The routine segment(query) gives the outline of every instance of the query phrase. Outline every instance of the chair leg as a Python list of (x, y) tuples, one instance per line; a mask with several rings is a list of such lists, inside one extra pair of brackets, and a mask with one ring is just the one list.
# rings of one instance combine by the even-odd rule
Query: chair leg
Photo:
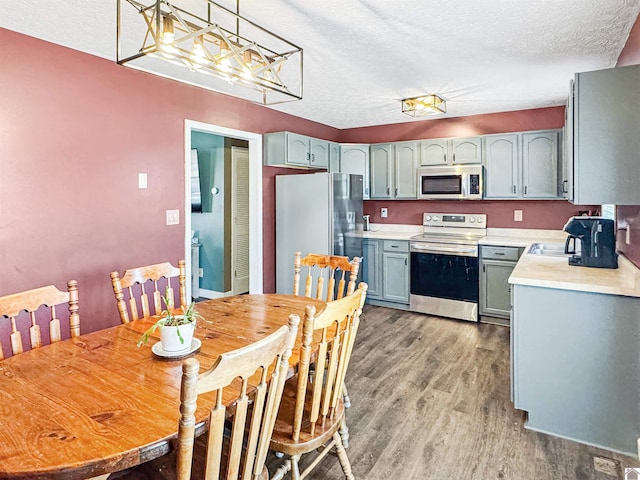
[(344, 406), (345, 408), (349, 408), (351, 407), (351, 403), (350, 398), (348, 393), (347, 388), (345, 383), (343, 383), (343, 400)]
[(291, 476), (292, 480), (300, 480), (300, 475), (299, 466), (298, 462), (299, 462), (300, 455), (295, 455), (291, 457)]
[(288, 459), (279, 467), (271, 478), (271, 480), (282, 480), (286, 474), (290, 471), (292, 466), (292, 462), (291, 459)]
[(356, 480), (352, 472), (350, 463), (342, 442), (340, 435), (337, 431), (333, 436), (335, 442), (335, 446), (338, 458), (346, 479), (349, 480)]
[(346, 418), (343, 417), (341, 426), (339, 430), (339, 432), (344, 448), (347, 449), (349, 448), (349, 431), (348, 427), (346, 423)]

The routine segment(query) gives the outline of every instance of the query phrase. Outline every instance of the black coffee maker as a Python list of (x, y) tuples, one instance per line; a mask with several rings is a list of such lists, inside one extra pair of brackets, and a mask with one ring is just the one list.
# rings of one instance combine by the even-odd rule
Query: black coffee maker
[[(618, 268), (617, 255), (615, 251), (615, 228), (613, 220), (601, 217), (589, 216), (574, 216), (569, 219), (564, 227), (564, 231), (570, 234), (566, 242), (565, 249), (565, 253), (576, 253), (575, 244), (577, 238), (581, 243), (581, 249), (580, 253), (569, 258), (569, 265), (575, 265), (588, 267), (607, 268), (613, 269)], [(573, 249), (568, 248), (573, 240)]]

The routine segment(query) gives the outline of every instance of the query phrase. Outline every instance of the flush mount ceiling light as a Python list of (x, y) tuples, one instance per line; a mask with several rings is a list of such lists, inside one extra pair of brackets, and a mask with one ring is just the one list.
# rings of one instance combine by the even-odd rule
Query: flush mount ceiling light
[(260, 104), (269, 105), (302, 99), (302, 49), (241, 16), (239, 12), (239, 0), (234, 12), (210, 0), (158, 0), (146, 5), (133, 0), (117, 0), (117, 63), (198, 86), (247, 99)]
[(439, 96), (435, 94), (429, 94), (424, 96), (402, 99), (402, 112), (415, 117), (427, 115), (446, 113), (446, 102)]

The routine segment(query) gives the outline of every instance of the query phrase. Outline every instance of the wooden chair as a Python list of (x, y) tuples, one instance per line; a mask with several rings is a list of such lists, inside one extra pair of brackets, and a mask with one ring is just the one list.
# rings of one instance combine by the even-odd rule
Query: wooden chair
[[(294, 282), (293, 295), (299, 295), (300, 273), (302, 266), (308, 267), (305, 283), (304, 296), (312, 297), (313, 271), (317, 270), (315, 298), (321, 300), (334, 301), (335, 279), (337, 272), (341, 272), (337, 290), (337, 300), (351, 294), (355, 291), (359, 271), (360, 261), (359, 257), (354, 257), (353, 261), (349, 261), (348, 257), (326, 255), (310, 253), (302, 259), (301, 252), (296, 252), (294, 260)], [(350, 408), (351, 401), (345, 384), (343, 388), (345, 408)], [(324, 298), (324, 282), (328, 277), (328, 286), (326, 296)], [(349, 282), (346, 283), (345, 274), (349, 272)], [(345, 292), (345, 283), (347, 287)]]
[[(0, 298), (0, 317), (8, 317), (11, 323), (11, 332), (10, 336), (12, 355), (21, 354), (24, 350), (21, 332), (18, 330), (16, 318), (24, 309), (30, 314), (31, 324), (29, 331), (29, 342), (30, 348), (37, 348), (42, 346), (41, 328), (36, 322), (36, 313), (40, 307), (45, 306), (51, 309), (51, 318), (49, 322), (49, 335), (51, 344), (61, 340), (60, 320), (56, 313), (56, 306), (68, 303), (70, 334), (74, 338), (80, 335), (80, 323), (78, 311), (78, 285), (76, 280), (70, 280), (67, 285), (67, 292), (60, 291), (53, 285), (38, 288), (6, 296)], [(0, 344), (0, 359), (4, 359), (5, 355)]]
[[(287, 382), (270, 444), (271, 449), (289, 456), (273, 475), (273, 480), (281, 480), (289, 470), (293, 480), (304, 479), (334, 446), (346, 479), (354, 479), (343, 443), (343, 436), (349, 435), (346, 431), (338, 432), (345, 428), (344, 417), (345, 413), (342, 395), (342, 389), (359, 324), (360, 316), (366, 295), (367, 285), (361, 282), (358, 289), (351, 295), (327, 304), (326, 309), (316, 317), (314, 306), (307, 307), (303, 324), (303, 333), (298, 374)], [(323, 449), (301, 475), (299, 469), (299, 460), (302, 455), (314, 451), (324, 445)], [(309, 370), (312, 351), (317, 353), (316, 368), (313, 380), (309, 380)]]
[[(317, 270), (316, 286), (314, 298), (327, 301), (327, 302), (342, 298), (354, 292), (356, 287), (356, 283), (359, 270), (360, 258), (354, 257), (353, 261), (349, 261), (348, 257), (324, 255), (311, 253), (302, 258), (300, 252), (296, 252), (294, 262), (294, 280), (293, 295), (300, 295), (300, 275), (301, 267), (308, 267), (305, 283), (304, 297), (312, 297), (313, 272)], [(341, 272), (336, 296), (335, 279), (339, 272)], [(325, 279), (328, 279), (326, 294), (324, 292)], [(349, 281), (347, 285), (345, 276), (349, 272)], [(345, 285), (347, 286), (346, 292)]]
[[(128, 322), (160, 313), (165, 308), (160, 297), (166, 295), (170, 303), (166, 308), (171, 309), (175, 308), (174, 290), (169, 279), (177, 277), (179, 285), (179, 298), (181, 306), (187, 307), (186, 280), (185, 260), (179, 260), (177, 268), (167, 262), (141, 267), (126, 270), (121, 278), (116, 270), (110, 274), (118, 309), (122, 323)], [(150, 311), (149, 294), (150, 289), (153, 299), (154, 312)], [(124, 289), (128, 291), (128, 302), (125, 300)], [(140, 305), (142, 315), (139, 314), (138, 305)], [(166, 289), (161, 291), (162, 285), (166, 285)], [(167, 280), (160, 283), (159, 282), (163, 277)]]
[[(180, 416), (176, 449), (170, 454), (128, 471), (125, 475), (113, 475), (124, 480), (159, 479), (189, 480), (193, 474), (194, 479), (218, 479), (269, 480), (265, 463), (271, 435), (280, 403), (289, 367), (289, 361), (296, 338), (300, 319), (297, 315), (290, 315), (288, 324), (269, 336), (251, 345), (221, 355), (209, 370), (199, 374), (199, 362), (193, 357), (183, 362), (180, 398)], [(198, 395), (214, 391), (215, 404), (209, 415), (209, 432), (195, 439), (195, 414)], [(224, 404), (233, 404), (228, 413)], [(271, 380), (267, 378), (272, 371)]]

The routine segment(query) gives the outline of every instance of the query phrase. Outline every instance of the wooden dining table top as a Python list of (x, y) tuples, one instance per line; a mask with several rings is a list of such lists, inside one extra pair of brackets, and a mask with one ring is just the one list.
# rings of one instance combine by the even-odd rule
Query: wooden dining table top
[[(124, 469), (150, 460), (168, 452), (170, 440), (176, 437), (178, 429), (182, 359), (172, 360), (157, 357), (150, 348), (159, 338), (159, 332), (153, 334), (147, 346), (137, 347), (136, 342), (157, 318), (151, 317), (88, 334), (33, 350), (0, 361), (0, 418), (2, 439), (0, 443), (0, 478), (55, 479), (82, 479)], [(194, 355), (200, 363), (201, 371), (210, 368), (220, 354), (253, 343), (287, 324), (289, 314), (296, 313), (302, 321), (306, 305), (314, 305), (317, 311), (324, 310), (325, 302), (289, 295), (266, 294), (228, 297), (197, 303), (197, 309), (206, 321), (199, 320), (195, 333), (202, 343), (200, 350)], [(214, 401), (213, 394), (199, 396), (196, 420), (200, 430), (206, 428), (206, 419)], [(298, 349), (294, 348), (290, 363), (294, 367), (298, 361)]]

